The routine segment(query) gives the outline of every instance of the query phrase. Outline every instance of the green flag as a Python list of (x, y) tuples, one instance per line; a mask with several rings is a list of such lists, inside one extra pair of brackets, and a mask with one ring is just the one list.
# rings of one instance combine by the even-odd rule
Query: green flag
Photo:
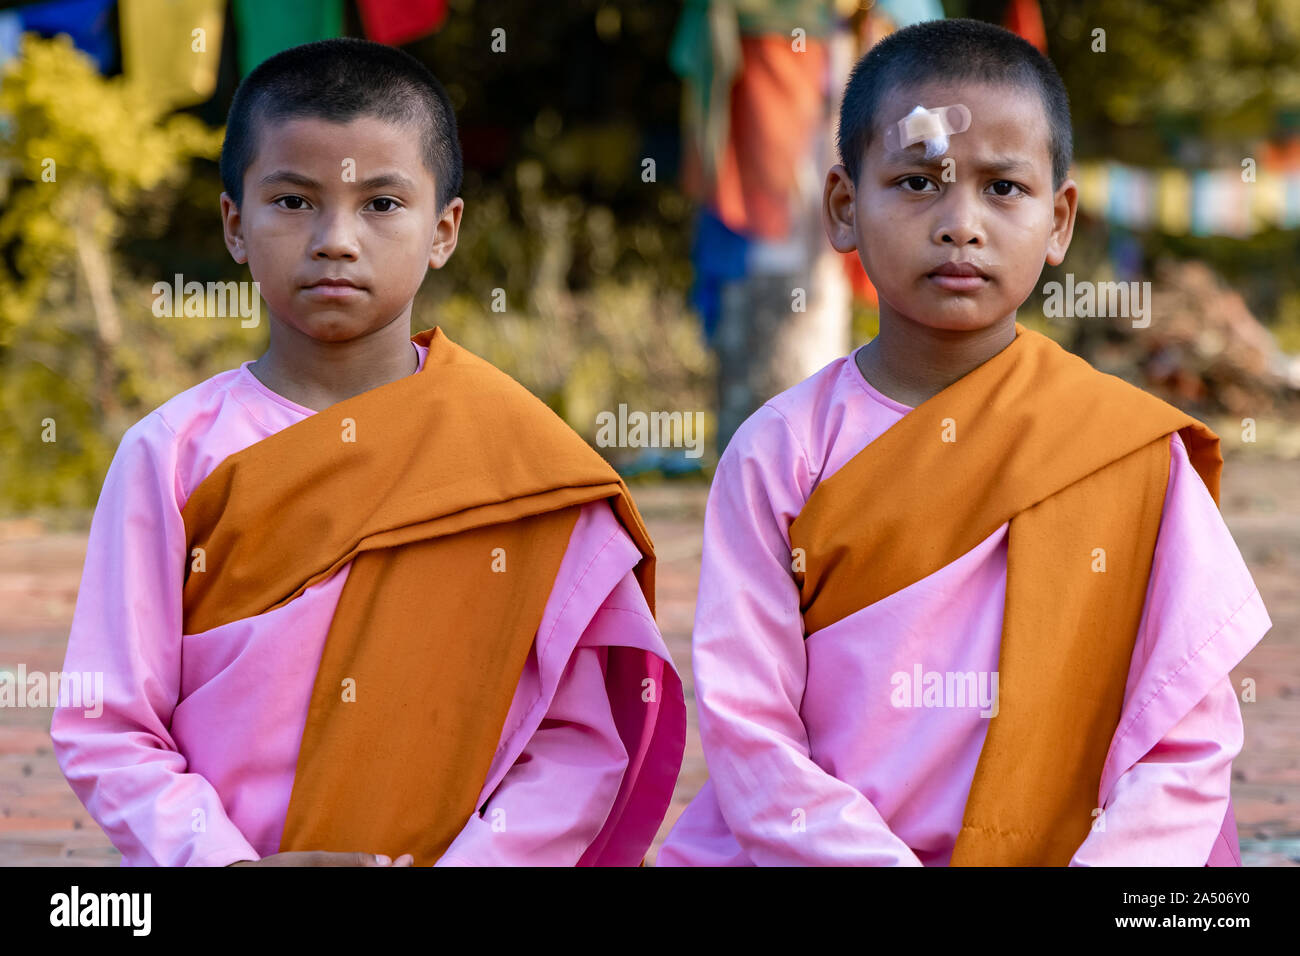
[(234, 0), (234, 12), (238, 43), (240, 76), (246, 75), (268, 57), (291, 47), (323, 39), (337, 37), (342, 34), (343, 0)]

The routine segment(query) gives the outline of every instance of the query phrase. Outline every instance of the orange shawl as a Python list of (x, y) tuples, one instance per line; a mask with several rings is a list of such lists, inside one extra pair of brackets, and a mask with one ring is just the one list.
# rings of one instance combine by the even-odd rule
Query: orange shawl
[(1119, 719), (1130, 660), (1143, 607), (1169, 470), (1169, 435), (1179, 430), (1193, 464), (1217, 503), (1221, 461), (1218, 438), (1202, 423), (1113, 376), (1102, 374), (1049, 339), (1016, 323), (1016, 338), (1006, 349), (907, 414), (815, 490), (791, 528), (791, 548), (804, 548), (806, 572), (797, 576), (806, 630), (809, 635), (939, 570), (973, 548), (1008, 521), (1007, 587), (999, 666), (999, 705), (981, 752), (952, 859), (953, 865), (1060, 865), (1068, 862), (1093, 825), (1102, 766)]
[(512, 698), (581, 505), (607, 498), (644, 557), (635, 571), (652, 613), (654, 560), (651, 541), (623, 482), (603, 459), (526, 389), (434, 328), (413, 337), (429, 351), (421, 371), (338, 403), (228, 457), (194, 491), (183, 511), (189, 549), (204, 548), (207, 571), (187, 573), (183, 591), (184, 633), (197, 633), (282, 606), (352, 562), (318, 666), (280, 849), (414, 853), (416, 866), (436, 863), (476, 808)]

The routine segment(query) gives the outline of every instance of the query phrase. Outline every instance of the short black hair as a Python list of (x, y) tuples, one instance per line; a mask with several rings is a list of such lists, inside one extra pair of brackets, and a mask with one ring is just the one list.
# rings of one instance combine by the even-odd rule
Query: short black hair
[(230, 109), (219, 163), (223, 187), (238, 207), (242, 202), (243, 178), (255, 155), (258, 129), (273, 121), (307, 116), (342, 123), (363, 115), (415, 126), (421, 131), (422, 158), (435, 180), (439, 215), (460, 191), (462, 183), (462, 156), (454, 111), (443, 85), (423, 64), (402, 50), (362, 39), (345, 37), (328, 39), (292, 47), (265, 59), (238, 85)]
[(1008, 85), (1035, 92), (1042, 102), (1048, 123), (1054, 193), (1065, 180), (1072, 162), (1072, 133), (1068, 94), (1053, 63), (1026, 40), (999, 26), (971, 19), (955, 18), (917, 23), (887, 35), (857, 62), (847, 83), (841, 106), (837, 142), (841, 162), (855, 186), (870, 143), (877, 112), (887, 93), (899, 86), (916, 86), (932, 82), (979, 82)]

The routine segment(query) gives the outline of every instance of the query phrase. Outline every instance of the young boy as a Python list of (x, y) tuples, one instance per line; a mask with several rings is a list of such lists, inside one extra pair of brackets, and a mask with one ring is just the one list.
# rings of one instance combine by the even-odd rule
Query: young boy
[(626, 488), (607, 464), (525, 388), (432, 329), (410, 338), (411, 304), (428, 268), (441, 268), (455, 249), (461, 214), (461, 159), (454, 114), (441, 83), (408, 54), (363, 40), (337, 39), (297, 47), (268, 59), (243, 80), (231, 108), (221, 162), (225, 240), (236, 262), (247, 262), (271, 313), (267, 352), (178, 395), (127, 431), (109, 471), (93, 521), (65, 668), (103, 672), (106, 700), (99, 720), (67, 707), (55, 711), (51, 731), (60, 765), (78, 796), (131, 865), (490, 865), (638, 864), (665, 814), (685, 744), (685, 712), (680, 683), (652, 617), (654, 552)]
[(921, 23), (888, 36), (856, 65), (842, 102), (838, 164), (827, 176), (822, 217), (834, 248), (858, 253), (880, 296), (880, 333), (874, 340), (767, 403), (742, 426), (719, 463), (708, 506), (694, 645), (695, 690), (710, 780), (678, 821), (657, 858), (660, 865), (961, 865), (1240, 864), (1229, 790), (1231, 760), (1242, 747), (1242, 723), (1229, 672), (1271, 626), (1258, 592), (1217, 510), (1219, 441), (1202, 423), (1087, 364), (1016, 322), (1016, 310), (1033, 291), (1044, 262), (1063, 262), (1077, 211), (1067, 95), (1052, 64), (1028, 44), (1001, 28), (961, 19)]

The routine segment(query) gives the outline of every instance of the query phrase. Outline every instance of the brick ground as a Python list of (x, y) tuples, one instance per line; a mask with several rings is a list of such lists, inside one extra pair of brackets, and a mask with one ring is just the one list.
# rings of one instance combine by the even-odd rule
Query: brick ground
[[(1245, 861), (1254, 865), (1300, 864), (1300, 659), (1300, 501), (1300, 463), (1260, 459), (1229, 461), (1223, 511), (1263, 594), (1275, 627), (1264, 641), (1232, 674), (1236, 683), (1249, 676), (1257, 681), (1258, 702), (1243, 705), (1247, 743), (1234, 765), (1234, 792)], [(0, 865), (116, 865), (118, 855), (66, 784), (53, 757), (48, 731), (50, 710), (7, 709), (0, 712)], [(0, 668), (51, 671), (61, 668), (85, 547), (85, 533), (55, 533), (29, 520), (0, 523)], [(685, 761), (669, 813), (650, 853), (650, 863), (677, 816), (706, 779), (691, 687), (690, 643), (705, 491), (701, 483), (636, 487), (632, 489), (654, 536), (658, 554), (658, 619), (686, 687), (690, 724)]]

